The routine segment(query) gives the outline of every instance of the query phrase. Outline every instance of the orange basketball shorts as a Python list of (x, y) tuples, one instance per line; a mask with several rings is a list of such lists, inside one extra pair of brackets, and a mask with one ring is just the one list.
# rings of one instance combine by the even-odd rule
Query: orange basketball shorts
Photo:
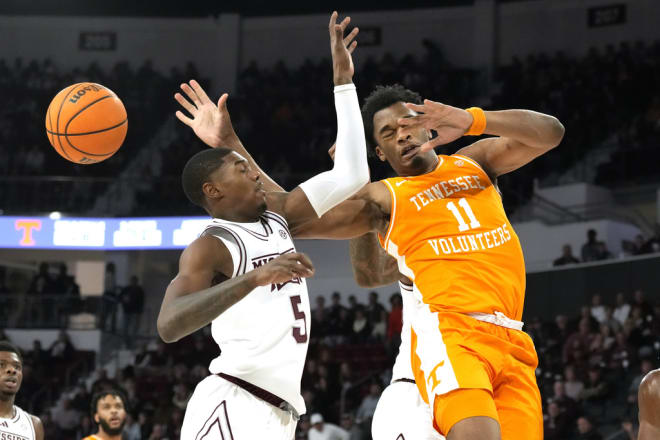
[[(411, 358), (414, 375), (421, 397), (435, 409), (433, 424), (441, 434), (446, 435), (455, 423), (468, 417), (488, 416), (496, 419), (500, 425), (502, 440), (535, 440), (543, 438), (543, 424), (541, 399), (535, 376), (538, 358), (531, 338), (524, 332), (481, 321), (461, 313), (431, 312), (427, 306), (417, 308), (413, 321)], [(470, 400), (460, 398), (461, 390), (486, 390), (487, 393), (465, 393), (465, 395), (480, 396), (495, 403), (481, 401), (467, 404)]]

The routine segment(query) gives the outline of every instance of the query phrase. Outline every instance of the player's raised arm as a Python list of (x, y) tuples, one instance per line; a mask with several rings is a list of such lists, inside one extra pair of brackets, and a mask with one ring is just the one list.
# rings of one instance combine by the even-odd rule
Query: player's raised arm
[(232, 257), (226, 245), (217, 238), (209, 235), (203, 235), (190, 244), (182, 253), (179, 263), (179, 271), (166, 290), (157, 321), (157, 329), (162, 340), (166, 342), (174, 342), (208, 324), (230, 307), (259, 286), (286, 282), (296, 277), (311, 277), (315, 271), (308, 257), (300, 253), (287, 253), (276, 258), (256, 269), (231, 279), (234, 270)]
[(217, 105), (212, 101), (198, 82), (193, 79), (187, 84), (183, 82), (180, 86), (187, 99), (179, 92), (174, 95), (176, 100), (192, 117), (188, 117), (179, 109), (176, 113), (176, 117), (182, 122), (191, 128), (198, 137), (211, 148), (226, 147), (246, 158), (251, 168), (259, 172), (266, 191), (283, 191), (282, 187), (267, 175), (259, 166), (241, 142), (233, 127), (227, 106), (228, 94), (223, 94), (219, 99)]
[(564, 127), (555, 117), (528, 110), (483, 111), (477, 107), (465, 110), (425, 99), (423, 105), (407, 103), (408, 108), (417, 112), (417, 116), (399, 119), (399, 124), (411, 131), (420, 127), (436, 131), (437, 136), (421, 146), (422, 151), (426, 151), (437, 146), (449, 143), (465, 135), (478, 135), (485, 134), (498, 136), (481, 140), (461, 149), (458, 153), (470, 157), (479, 163), (490, 176), (495, 177), (518, 169), (558, 145), (562, 140), (564, 133)]
[(314, 218), (319, 217), (340, 203), (353, 195), (369, 181), (369, 172), (366, 151), (366, 144), (357, 93), (352, 80), (354, 69), (351, 55), (357, 44), (354, 39), (358, 32), (356, 27), (344, 38), (344, 33), (350, 21), (349, 16), (337, 25), (337, 12), (333, 12), (329, 24), (330, 43), (332, 56), (335, 104), (337, 116), (336, 154), (334, 167), (330, 170), (314, 176), (289, 193), (283, 194), (269, 194), (268, 201), (269, 208), (283, 213), (292, 229)]

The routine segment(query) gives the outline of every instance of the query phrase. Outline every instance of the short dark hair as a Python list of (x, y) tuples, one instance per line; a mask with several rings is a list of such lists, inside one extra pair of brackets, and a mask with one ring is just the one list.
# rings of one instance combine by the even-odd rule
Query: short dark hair
[(371, 151), (377, 146), (373, 133), (373, 117), (377, 112), (398, 102), (409, 102), (417, 104), (422, 104), (422, 97), (417, 93), (406, 88), (399, 84), (394, 84), (386, 86), (378, 85), (365, 100), (361, 110), (365, 132), (366, 142)]
[(182, 174), (182, 184), (185, 195), (195, 205), (205, 208), (205, 199), (202, 186), (208, 179), (211, 173), (221, 166), (225, 156), (233, 151), (227, 148), (220, 147), (220, 148), (207, 149), (197, 153), (190, 158), (184, 167)]
[(122, 402), (127, 413), (129, 411), (127, 395), (121, 389), (116, 388), (115, 389), (103, 390), (95, 393), (91, 399), (90, 410), (90, 416), (94, 422), (94, 416), (97, 412), (98, 406), (98, 402), (102, 399), (107, 396), (114, 396), (119, 398)]
[(7, 340), (3, 340), (1, 341), (0, 342), (0, 352), (12, 352), (16, 354), (21, 362), (22, 364), (23, 360), (22, 355), (19, 348), (14, 345), (8, 341)]

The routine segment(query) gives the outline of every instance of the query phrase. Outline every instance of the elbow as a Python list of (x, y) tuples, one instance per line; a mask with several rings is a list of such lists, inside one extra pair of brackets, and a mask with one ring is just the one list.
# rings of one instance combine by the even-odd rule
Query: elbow
[(565, 128), (561, 122), (555, 117), (551, 117), (550, 126), (549, 145), (549, 149), (557, 147), (561, 142), (564, 136), (565, 132)]
[(157, 323), (157, 330), (160, 337), (163, 342), (168, 343), (172, 343), (178, 341), (180, 338), (176, 333), (173, 325), (172, 324), (171, 320), (167, 320), (159, 316)]
[(355, 280), (357, 285), (362, 288), (369, 288), (376, 287), (373, 282), (370, 278), (361, 274), (356, 273), (354, 274), (354, 278)]

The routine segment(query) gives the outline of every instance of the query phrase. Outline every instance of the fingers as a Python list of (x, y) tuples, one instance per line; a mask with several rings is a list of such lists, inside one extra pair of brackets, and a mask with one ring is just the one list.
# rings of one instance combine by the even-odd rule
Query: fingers
[[(427, 109), (425, 106), (426, 105), (420, 105), (412, 103), (405, 103), (404, 105), (409, 109), (410, 109), (419, 113), (425, 113)], [(427, 101), (426, 99), (425, 102)]]
[(194, 121), (190, 118), (186, 116), (180, 111), (176, 111), (175, 114), (175, 115), (180, 121), (189, 126), (191, 126), (193, 122)]
[(186, 99), (179, 93), (177, 91), (174, 96), (175, 100), (185, 109), (192, 115), (194, 115), (197, 109), (197, 108)]
[(332, 35), (338, 14), (337, 11), (333, 11), (330, 18), (329, 25), (329, 30), (331, 34)]
[(219, 98), (217, 106), (221, 110), (227, 110), (226, 104), (228, 99), (228, 95), (229, 94), (225, 93)]
[(357, 41), (354, 41), (348, 48), (349, 54), (352, 54), (357, 46)]
[(306, 276), (312, 276), (314, 273), (314, 267), (312, 262), (307, 255), (303, 253), (299, 253), (295, 253), (285, 254), (294, 261), (296, 265), (294, 270), (301, 275)]
[(437, 137), (425, 143), (420, 146), (420, 150), (421, 152), (425, 152), (433, 149), (436, 147), (444, 144), (444, 140), (441, 138)]
[(406, 127), (410, 127), (423, 124), (423, 119), (424, 121), (423, 115), (420, 115), (412, 117), (400, 118), (397, 121), (398, 125)]
[(199, 84), (196, 80), (192, 79), (190, 82), (191, 87), (202, 102), (211, 102), (210, 98), (208, 96), (204, 90)]
[(182, 83), (180, 87), (189, 99), (198, 107), (202, 104), (201, 100), (200, 99), (196, 93), (188, 84), (184, 83)]
[(359, 28), (355, 27), (343, 40), (343, 42), (346, 47), (349, 47), (350, 44), (358, 34), (359, 32)]

